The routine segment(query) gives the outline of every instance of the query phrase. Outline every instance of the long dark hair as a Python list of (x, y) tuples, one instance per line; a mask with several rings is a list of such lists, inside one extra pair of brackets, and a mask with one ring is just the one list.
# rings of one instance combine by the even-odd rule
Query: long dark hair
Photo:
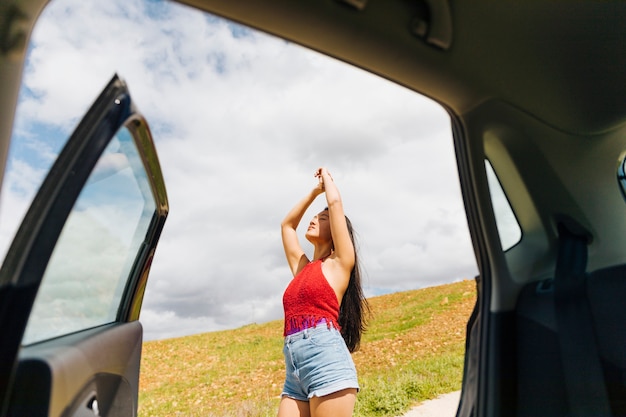
[(357, 245), (351, 221), (345, 216), (349, 234), (355, 250), (355, 263), (351, 273), (349, 283), (341, 303), (339, 312), (338, 323), (341, 328), (341, 334), (350, 352), (354, 352), (358, 350), (362, 334), (365, 331), (367, 323), (367, 317), (370, 311), (369, 306), (363, 292), (361, 282), (361, 274), (358, 255)]

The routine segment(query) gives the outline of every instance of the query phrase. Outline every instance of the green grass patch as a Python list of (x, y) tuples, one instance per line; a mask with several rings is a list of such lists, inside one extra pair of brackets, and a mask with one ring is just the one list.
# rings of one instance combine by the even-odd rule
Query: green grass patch
[(457, 351), (418, 360), (414, 360), (399, 368), (378, 372), (360, 379), (362, 391), (359, 393), (354, 415), (360, 417), (377, 417), (398, 416), (404, 413), (412, 406), (419, 402), (460, 389), (463, 363), (463, 351)]

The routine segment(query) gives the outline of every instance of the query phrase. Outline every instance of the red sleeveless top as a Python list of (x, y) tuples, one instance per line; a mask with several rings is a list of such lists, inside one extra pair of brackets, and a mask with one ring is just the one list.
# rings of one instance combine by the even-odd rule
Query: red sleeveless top
[(322, 260), (318, 259), (307, 264), (292, 280), (285, 291), (283, 297), (283, 304), (285, 317), (284, 328), (284, 337), (308, 327), (315, 327), (323, 318), (328, 326), (332, 326), (339, 330), (338, 317), (340, 307), (335, 293), (322, 272)]

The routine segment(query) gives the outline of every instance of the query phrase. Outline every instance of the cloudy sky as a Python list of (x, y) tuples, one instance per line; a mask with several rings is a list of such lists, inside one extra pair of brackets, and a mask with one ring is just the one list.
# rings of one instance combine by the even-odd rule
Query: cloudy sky
[[(115, 72), (127, 81), (135, 103), (151, 125), (168, 191), (171, 211), (158, 247), (146, 293), (141, 317), (147, 340), (180, 336), (282, 318), (281, 294), (291, 277), (281, 248), (279, 223), (291, 207), (315, 185), (314, 171), (321, 166), (328, 167), (341, 191), (347, 213), (358, 232), (367, 294), (372, 295), (430, 286), (474, 277), (477, 273), (456, 173), (449, 115), (431, 100), (377, 77), (298, 46), (198, 11), (161, 1), (135, 0), (55, 0), (45, 9), (33, 34), (18, 110), (9, 165), (2, 192), (0, 220), (0, 240), (5, 247), (49, 167), (85, 111)], [(320, 197), (302, 223), (325, 206)]]

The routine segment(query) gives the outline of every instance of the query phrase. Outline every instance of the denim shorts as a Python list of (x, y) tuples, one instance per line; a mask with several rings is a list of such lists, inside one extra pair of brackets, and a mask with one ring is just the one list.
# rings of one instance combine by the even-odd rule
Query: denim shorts
[(307, 401), (314, 396), (320, 397), (349, 388), (359, 389), (356, 371), (352, 358), (339, 331), (332, 327), (323, 324), (313, 328), (309, 328), (285, 337), (283, 352), (285, 357), (286, 369), (286, 377), (282, 395), (301, 401)]

